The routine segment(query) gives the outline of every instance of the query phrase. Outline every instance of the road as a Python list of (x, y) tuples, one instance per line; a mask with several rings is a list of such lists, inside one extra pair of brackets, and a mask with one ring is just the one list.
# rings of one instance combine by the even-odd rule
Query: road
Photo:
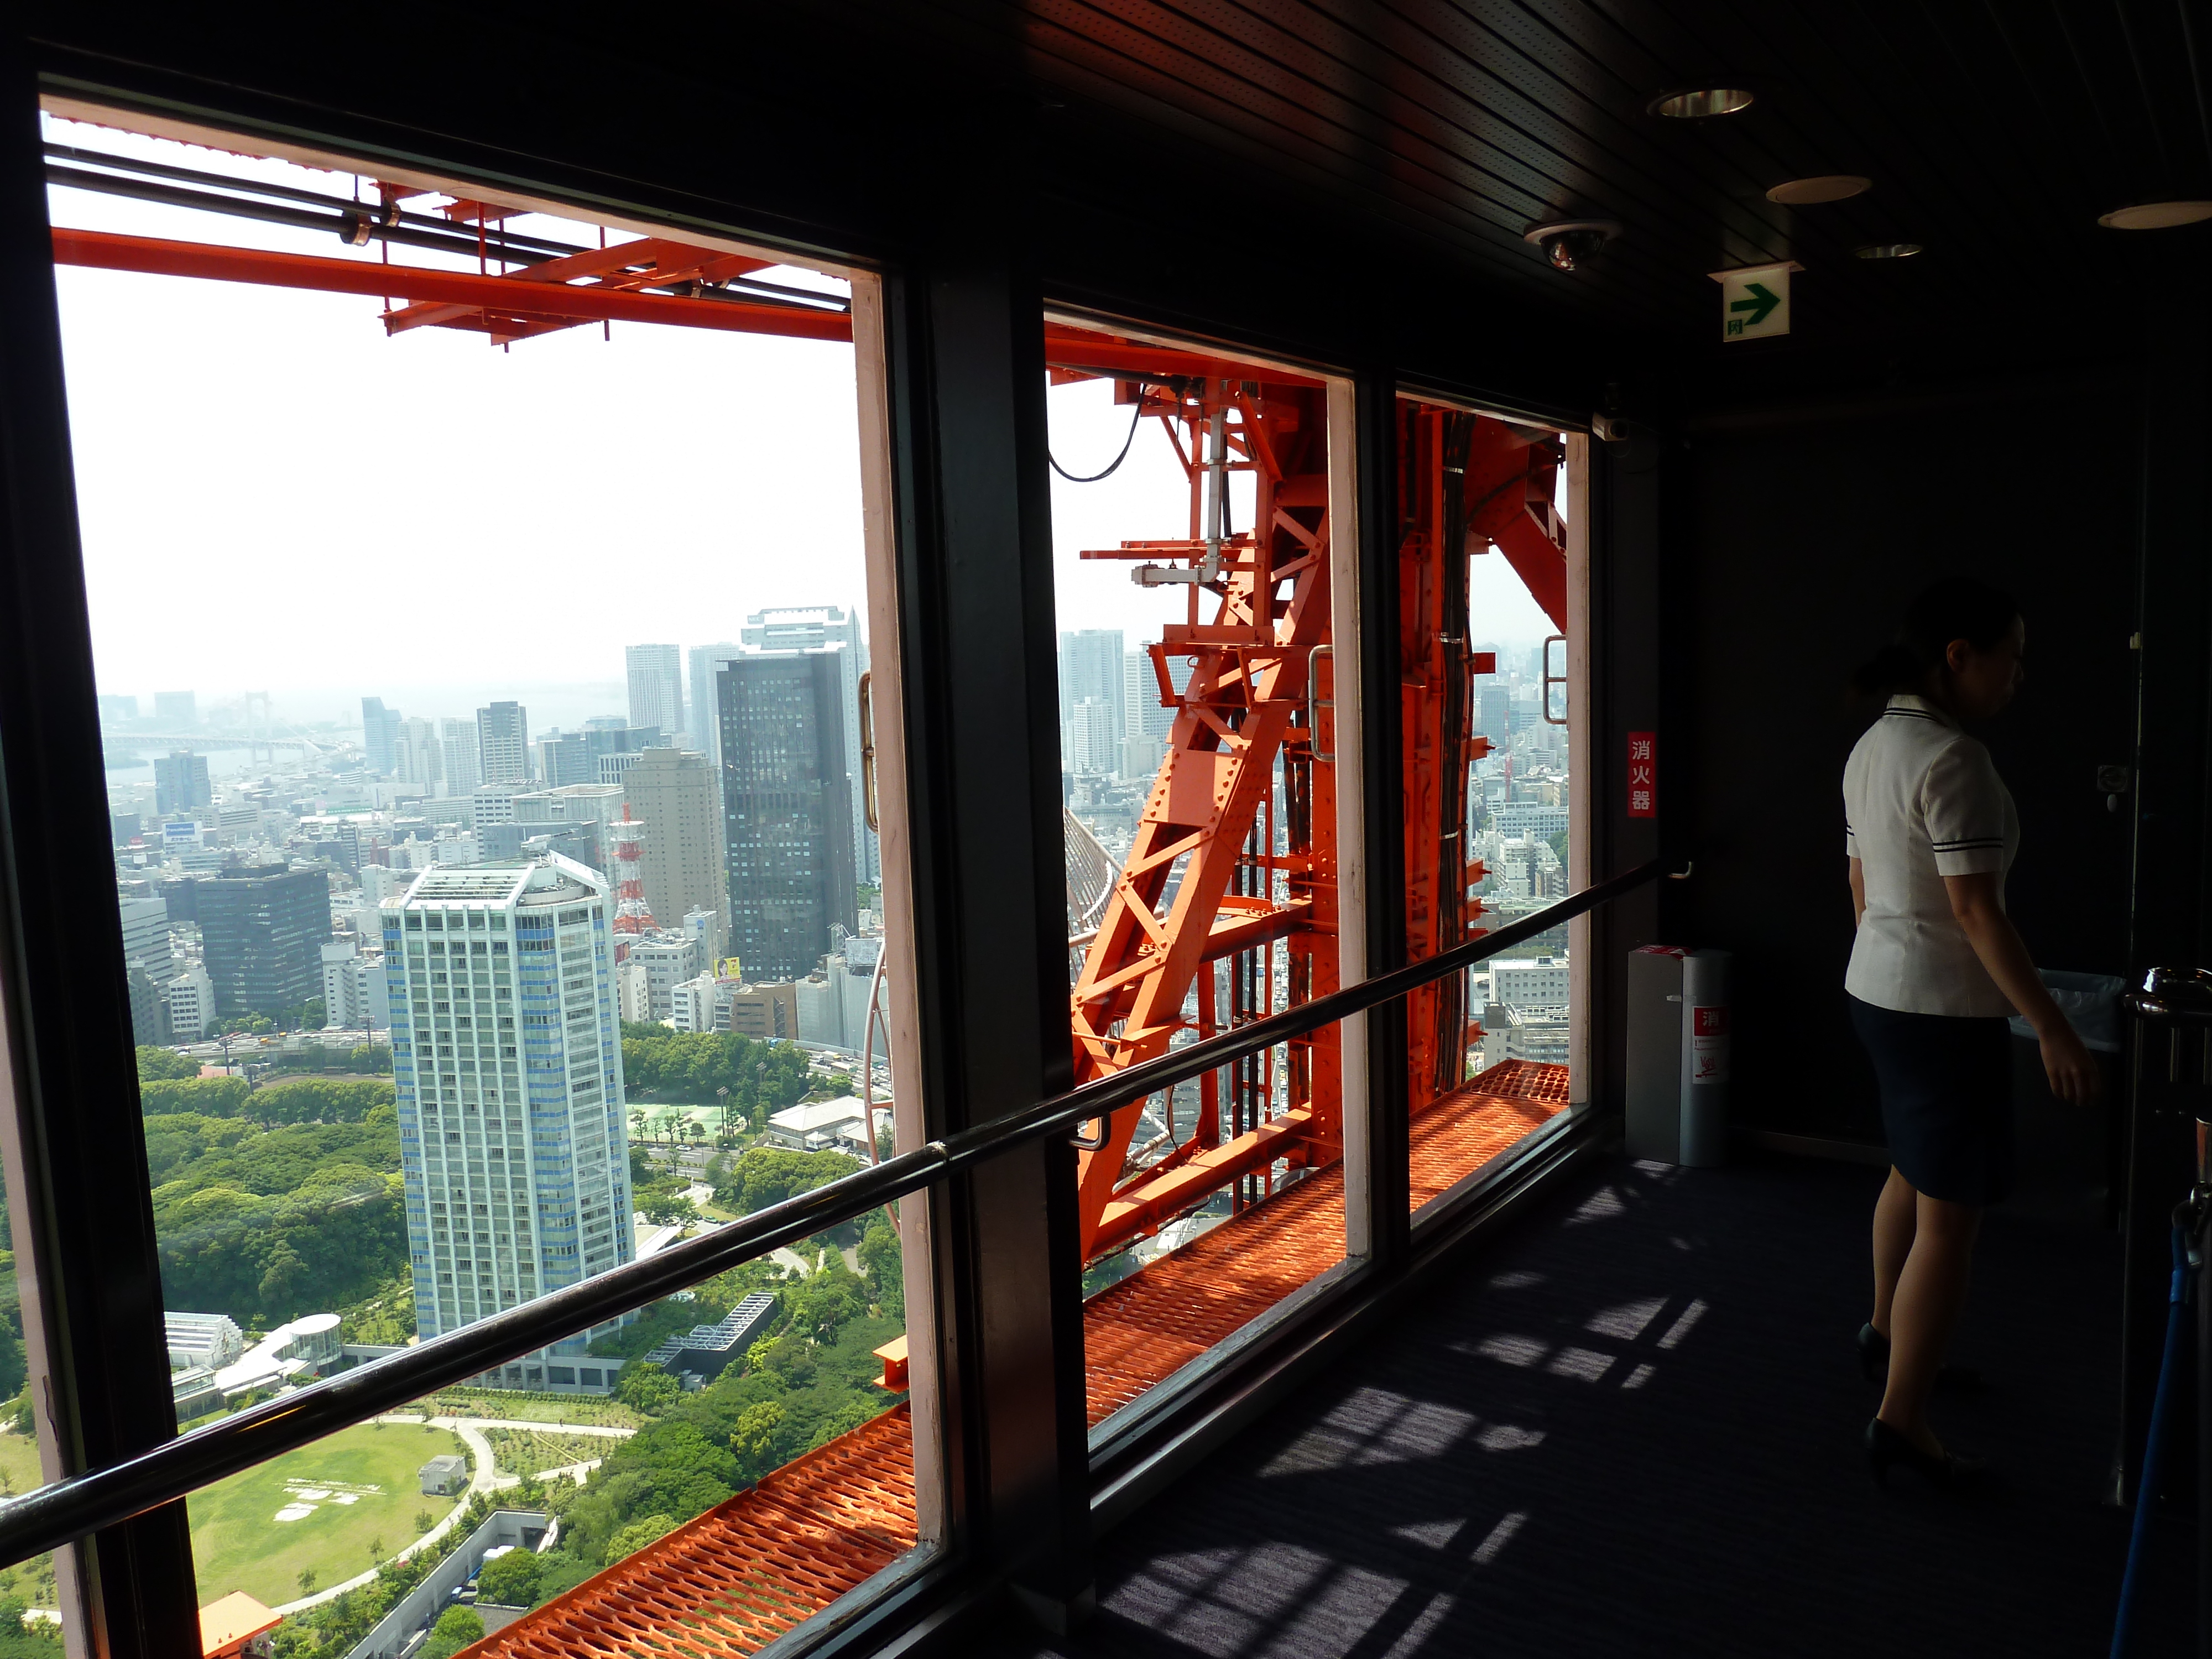
[[(388, 1414), (376, 1420), (389, 1425), (418, 1426), (425, 1424), (454, 1432), (467, 1446), (473, 1468), (470, 1485), (443, 1518), (392, 1559), (412, 1555), (441, 1544), (460, 1522), (471, 1498), (479, 1492), (489, 1494), (521, 1484), (520, 1475), (499, 1474), (491, 1445), (482, 1430), (495, 1428), (582, 1435), (616, 1439), (627, 1438), (638, 1432), (634, 1429), (610, 1426), (546, 1423), (524, 1420), (441, 1416), (426, 1419), (419, 1414)], [(271, 1610), (286, 1616), (328, 1602), (341, 1595), (369, 1583), (375, 1578), (377, 1569), (374, 1568), (341, 1583)], [(565, 1474), (579, 1480), (600, 1461), (595, 1460), (544, 1472), (538, 1479)]]

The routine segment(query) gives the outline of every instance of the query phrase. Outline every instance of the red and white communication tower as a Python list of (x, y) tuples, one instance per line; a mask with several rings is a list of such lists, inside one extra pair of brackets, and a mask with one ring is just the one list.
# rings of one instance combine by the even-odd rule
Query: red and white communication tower
[[(656, 926), (643, 894), (642, 864), (646, 823), (633, 819), (626, 804), (622, 820), (610, 827), (617, 883), (617, 905), (612, 929), (619, 935), (640, 934)], [(627, 957), (627, 946), (618, 943), (618, 954)]]

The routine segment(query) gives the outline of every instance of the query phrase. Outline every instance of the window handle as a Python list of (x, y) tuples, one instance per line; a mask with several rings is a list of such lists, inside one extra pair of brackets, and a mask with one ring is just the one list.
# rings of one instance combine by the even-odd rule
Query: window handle
[(858, 714), (861, 748), (862, 796), (864, 816), (867, 829), (872, 832), (879, 830), (871, 696), (871, 673), (863, 672), (858, 680)]
[(1322, 751), (1320, 740), (1320, 712), (1325, 708), (1334, 711), (1334, 698), (1322, 699), (1319, 690), (1319, 668), (1322, 659), (1327, 655), (1333, 665), (1334, 645), (1322, 644), (1312, 647), (1309, 655), (1309, 683), (1308, 718), (1310, 724), (1310, 749), (1314, 761), (1333, 764), (1336, 757), (1334, 751)]

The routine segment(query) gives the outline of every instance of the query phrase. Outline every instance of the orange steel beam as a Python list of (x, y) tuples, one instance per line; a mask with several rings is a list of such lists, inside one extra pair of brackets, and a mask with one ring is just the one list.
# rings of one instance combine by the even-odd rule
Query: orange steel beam
[(380, 297), (397, 295), (417, 302), (446, 302), (543, 323), (619, 320), (832, 341), (850, 341), (851, 320), (846, 313), (626, 292), (602, 286), (556, 284), (501, 276), (60, 228), (52, 232), (57, 264)]
[(1124, 1188), (1107, 1206), (1091, 1246), (1093, 1255), (1107, 1253), (1158, 1229), (1238, 1176), (1262, 1170), (1300, 1150), (1313, 1131), (1310, 1109), (1298, 1109), (1273, 1118), (1225, 1144), (1202, 1151), (1164, 1174), (1152, 1172)]
[[(1558, 629), (1566, 629), (1565, 535), (1552, 503), (1561, 452), (1551, 437), (1488, 417), (1407, 402), (1400, 403), (1401, 646), (1408, 960), (1421, 961), (1486, 931), (1475, 924), (1485, 908), (1468, 891), (1486, 872), (1467, 855), (1468, 768), (1489, 750), (1488, 739), (1472, 733), (1471, 675), (1495, 670), (1470, 650), (1468, 557), (1489, 544), (1498, 546)], [(1407, 997), (1410, 1104), (1414, 1111), (1462, 1086), (1469, 1038), (1480, 1030), (1466, 1006), (1463, 976), (1423, 987)]]

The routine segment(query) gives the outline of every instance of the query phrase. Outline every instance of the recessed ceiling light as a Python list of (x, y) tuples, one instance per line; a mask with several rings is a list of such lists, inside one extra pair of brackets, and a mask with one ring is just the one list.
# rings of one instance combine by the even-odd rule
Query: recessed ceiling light
[(1856, 258), (1867, 260), (1903, 259), (1913, 257), (1923, 252), (1923, 246), (1916, 242), (1901, 241), (1892, 243), (1881, 243), (1862, 246), (1854, 250)]
[(2181, 226), (2212, 219), (2212, 200), (2179, 200), (2143, 204), (2116, 210), (2100, 216), (2098, 222), (2104, 227), (2128, 230), (2157, 229)]
[(1680, 119), (1697, 119), (1736, 113), (1750, 106), (1754, 100), (1752, 91), (1737, 88), (1712, 88), (1685, 90), (1661, 95), (1647, 106), (1647, 112), (1660, 117)]
[(1870, 191), (1872, 180), (1859, 175), (1824, 175), (1786, 181), (1766, 191), (1768, 200), (1785, 205), (1818, 204), (1846, 199)]

